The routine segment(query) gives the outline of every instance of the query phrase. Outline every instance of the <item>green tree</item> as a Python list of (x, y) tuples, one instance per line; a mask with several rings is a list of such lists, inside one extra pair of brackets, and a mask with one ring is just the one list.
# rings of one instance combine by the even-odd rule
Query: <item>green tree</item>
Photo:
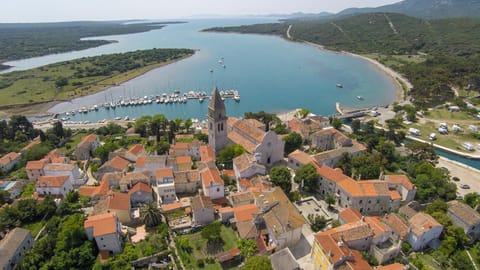
[(192, 128), (193, 123), (191, 119), (189, 118), (185, 120), (184, 125), (186, 133), (189, 133), (190, 131), (191, 126)]
[(301, 118), (305, 118), (310, 112), (311, 111), (305, 108), (301, 108), (303, 109), (297, 110), (299, 111), (295, 114)]
[(150, 228), (154, 227), (158, 225), (162, 222), (162, 215), (160, 210), (156, 205), (155, 203), (151, 202), (144, 205), (140, 208), (140, 216), (145, 225)]
[(315, 214), (309, 214), (308, 217), (308, 219), (311, 225), (310, 224), (311, 229), (315, 232), (317, 232), (325, 228), (327, 224), (327, 222), (326, 217)]
[(338, 168), (342, 169), (343, 173), (346, 175), (350, 176), (352, 172), (352, 166), (350, 154), (348, 152), (344, 152), (341, 156), (336, 165)]
[(336, 203), (336, 199), (334, 195), (330, 193), (328, 193), (329, 194), (326, 194), (325, 198), (325, 202), (328, 204), (328, 208), (332, 208), (330, 207)]
[(9, 202), (10, 200), (10, 194), (9, 192), (4, 190), (0, 190), (0, 205), (4, 205), (2, 204)]
[(244, 117), (247, 119), (255, 119), (265, 124), (267, 132), (268, 131), (270, 130), (270, 124), (276, 124), (281, 123), (280, 119), (274, 114), (267, 113), (263, 111), (261, 111), (256, 113), (250, 112), (246, 112), (244, 113)]
[(201, 234), (202, 238), (206, 239), (209, 244), (222, 243), (223, 241), (221, 237), (221, 223), (219, 222), (214, 222), (209, 224), (202, 229)]
[(68, 85), (68, 79), (64, 77), (59, 77), (55, 82), (55, 86), (58, 88), (60, 88), (64, 86)]
[(119, 148), (119, 147), (116, 143), (111, 141), (106, 141), (105, 144), (99, 146), (94, 150), (93, 155), (94, 156), (101, 159), (102, 163), (106, 162), (108, 159), (109, 158), (109, 154)]
[(265, 255), (261, 255), (259, 256), (253, 256), (249, 258), (246, 260), (244, 265), (241, 270), (273, 270), (269, 257)]
[(333, 118), (331, 121), (332, 128), (333, 126), (336, 129), (340, 129), (342, 127), (343, 123), (343, 121), (341, 119), (337, 118)]
[(241, 239), (237, 240), (237, 245), (239, 248), (241, 253), (244, 258), (248, 258), (254, 255), (258, 252), (257, 246), (255, 241), (251, 239)]
[(231, 144), (226, 147), (220, 151), (217, 157), (217, 164), (223, 164), (224, 169), (232, 169), (233, 167), (233, 159), (245, 153), (245, 149), (240, 145), (236, 144)]
[(301, 135), (295, 132), (292, 132), (283, 138), (283, 140), (285, 143), (284, 151), (286, 155), (287, 155), (295, 150), (300, 148), (302, 145), (303, 140), (302, 139)]
[(405, 144), (405, 147), (410, 151), (411, 157), (418, 161), (427, 161), (433, 164), (435, 164), (438, 158), (438, 156), (435, 152), (435, 150), (433, 146), (429, 144), (420, 142), (413, 141)]
[(478, 205), (479, 197), (478, 193), (474, 192), (475, 193), (469, 193), (465, 195), (463, 200), (464, 202), (465, 203), (471, 207), (474, 208)]
[(292, 188), (291, 177), (292, 179), (291, 174), (287, 167), (283, 166), (279, 166), (272, 168), (269, 175), (270, 175), (270, 179), (273, 184), (280, 187), (286, 193), (284, 194), (289, 194)]
[(362, 179), (378, 179), (379, 176), (385, 164), (387, 163), (384, 157), (378, 152), (368, 153), (361, 154), (353, 158), (351, 162), (352, 166), (352, 172), (358, 177)]
[(356, 119), (352, 120), (351, 126), (353, 134), (358, 135), (360, 135), (361, 128), (361, 124), (360, 120)]
[(303, 180), (303, 187), (306, 191), (311, 192), (315, 192), (318, 188), (319, 176), (315, 167), (311, 164), (307, 164), (302, 166), (296, 171), (295, 179), (294, 177), (295, 182), (301, 184)]

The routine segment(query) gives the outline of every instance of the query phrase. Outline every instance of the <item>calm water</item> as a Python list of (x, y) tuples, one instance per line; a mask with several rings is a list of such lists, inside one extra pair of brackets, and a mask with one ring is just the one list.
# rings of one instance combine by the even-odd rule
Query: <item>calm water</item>
[[(221, 89), (239, 89), (241, 101), (226, 100), (227, 111), (230, 116), (242, 116), (245, 111), (259, 111), (278, 112), (304, 107), (318, 114), (327, 115), (335, 112), (335, 101), (347, 107), (359, 107), (389, 104), (395, 99), (395, 88), (390, 78), (378, 70), (371, 64), (355, 57), (323, 51), (313, 47), (284, 40), (280, 37), (257, 35), (211, 33), (198, 32), (209, 27), (258, 23), (268, 21), (259, 19), (218, 19), (216, 20), (194, 20), (184, 24), (169, 25), (159, 30), (136, 34), (102, 37), (102, 39), (117, 40), (117, 43), (81, 51), (36, 58), (7, 63), (19, 69), (25, 69), (70, 59), (101, 54), (153, 48), (189, 48), (198, 50), (194, 56), (171, 65), (154, 70), (121, 85), (91, 96), (60, 104), (51, 109), (52, 112), (66, 112), (123, 97), (142, 97), (146, 95), (155, 95), (179, 89), (183, 92), (191, 90), (202, 90), (210, 93), (215, 84)], [(118, 116), (134, 118), (146, 114), (164, 113), (168, 118), (195, 118), (204, 119), (207, 110), (208, 100), (201, 104), (196, 100), (191, 100), (186, 104), (175, 104), (171, 105), (155, 104), (133, 107), (123, 107), (112, 110), (101, 109), (87, 114), (77, 114), (70, 119), (76, 121), (81, 120), (97, 121), (103, 119), (111, 119)], [(222, 68), (218, 61), (222, 57), (227, 68)], [(337, 88), (335, 83), (342, 83), (344, 88)], [(358, 100), (356, 96), (363, 96), (364, 100)]]

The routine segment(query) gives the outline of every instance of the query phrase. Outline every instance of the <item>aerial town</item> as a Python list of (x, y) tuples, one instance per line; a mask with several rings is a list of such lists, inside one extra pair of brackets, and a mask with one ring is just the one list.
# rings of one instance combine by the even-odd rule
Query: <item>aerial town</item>
[[(216, 87), (208, 106), (207, 123), (203, 128), (176, 130), (172, 142), (162, 149), (148, 150), (157, 137), (145, 134), (146, 125), (140, 119), (122, 134), (109, 134), (118, 132), (98, 129), (82, 133), (74, 147), (55, 148), (36, 160), (30, 160), (23, 165), (28, 180), (1, 182), (3, 204), (0, 217), (2, 231), (0, 269), (26, 269), (42, 261), (35, 253), (55, 257), (49, 261), (66, 260), (40, 247), (52, 241), (63, 247), (64, 256), (80, 256), (85, 261), (63, 262), (63, 267), (105, 269), (141, 268), (200, 269), (215, 264), (228, 269), (243, 265), (250, 258), (267, 258), (274, 269), (412, 269), (412, 254), (428, 250), (454, 249), (456, 244), (473, 244), (480, 235), (480, 214), (465, 201), (453, 199), (447, 202), (419, 196), (417, 188), (406, 173), (389, 173), (373, 168), (379, 174), (375, 177), (362, 178), (362, 171), (350, 168), (348, 173), (341, 169), (345, 158), (353, 159), (370, 151), (367, 145), (333, 127), (329, 118), (298, 112), (283, 124), (287, 134), (278, 134), (258, 119), (231, 118)], [(4, 172), (8, 172), (26, 155), (33, 155), (30, 150), (41, 144), (41, 138), (32, 138), (20, 153), (11, 153), (1, 158)], [(291, 133), (300, 138), (300, 144), (292, 147)], [(113, 141), (122, 142), (118, 149), (106, 149)], [(422, 171), (434, 169), (430, 163), (424, 162)], [(438, 190), (428, 196), (441, 198)], [(57, 124), (57, 133), (67, 133)], [(123, 130), (120, 126), (109, 125), (113, 129)], [(366, 161), (363, 167), (375, 166)], [(447, 235), (454, 232), (458, 240)], [(54, 233), (58, 238), (49, 239)], [(429, 192), (423, 187), (420, 192)]]

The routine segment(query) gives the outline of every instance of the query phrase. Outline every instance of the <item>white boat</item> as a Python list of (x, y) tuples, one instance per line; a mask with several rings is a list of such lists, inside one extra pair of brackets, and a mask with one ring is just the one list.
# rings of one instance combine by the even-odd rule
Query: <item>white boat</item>
[(226, 65), (222, 65), (223, 68), (226, 68)]
[(124, 120), (127, 121), (129, 120), (129, 116), (125, 116)]
[(240, 95), (237, 94), (234, 96), (234, 100), (238, 102), (240, 101)]
[(203, 103), (204, 99), (203, 97), (200, 97), (199, 100), (200, 103)]
[(343, 88), (343, 85), (340, 83), (336, 83), (336, 87), (339, 88)]
[(114, 120), (121, 120), (121, 117), (115, 117)]
[(360, 100), (364, 100), (364, 98), (363, 97), (359, 95), (360, 96), (356, 96), (357, 99)]
[(213, 69), (210, 69), (209, 72), (213, 73)]

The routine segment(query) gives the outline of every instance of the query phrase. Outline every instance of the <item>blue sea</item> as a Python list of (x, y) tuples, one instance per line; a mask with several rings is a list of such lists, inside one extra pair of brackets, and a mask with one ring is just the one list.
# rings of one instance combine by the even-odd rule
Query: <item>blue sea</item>
[[(121, 85), (93, 95), (62, 103), (52, 108), (50, 112), (63, 113), (113, 100), (171, 93), (176, 89), (184, 93), (192, 90), (210, 93), (214, 86), (224, 89), (238, 89), (242, 101), (226, 100), (227, 113), (232, 116), (241, 116), (248, 111), (265, 111), (275, 113), (300, 108), (307, 108), (315, 114), (329, 115), (335, 112), (335, 102), (347, 107), (363, 107), (389, 104), (395, 100), (395, 85), (391, 78), (380, 71), (367, 61), (347, 55), (323, 50), (300, 43), (288, 41), (276, 36), (245, 34), (199, 32), (203, 29), (216, 26), (225, 26), (272, 22), (272, 19), (249, 19), (208, 19), (190, 20), (185, 23), (166, 25), (164, 28), (143, 33), (101, 37), (95, 39), (115, 40), (119, 42), (103, 46), (80, 51), (52, 55), (6, 63), (15, 66), (14, 70), (21, 70), (61, 61), (87, 56), (154, 48), (188, 48), (197, 50), (194, 56), (164, 67), (153, 70)], [(163, 113), (169, 118), (191, 118), (204, 119), (207, 111), (208, 99), (201, 103), (197, 100), (190, 100), (184, 104), (152, 104), (133, 107), (117, 107), (114, 111), (101, 108), (97, 111), (70, 116), (72, 121), (95, 121), (120, 117), (137, 118), (141, 115)], [(336, 87), (336, 83), (341, 83), (344, 88)], [(362, 96), (364, 100), (359, 100), (356, 96)]]

